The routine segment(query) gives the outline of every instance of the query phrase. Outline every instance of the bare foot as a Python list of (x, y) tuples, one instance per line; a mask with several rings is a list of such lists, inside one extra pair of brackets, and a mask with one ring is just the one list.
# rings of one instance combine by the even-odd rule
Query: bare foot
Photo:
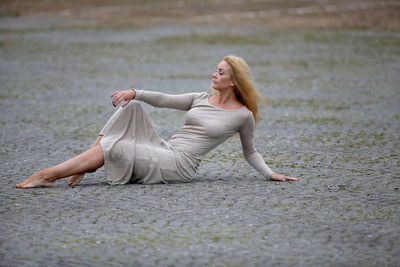
[(69, 182), (69, 186), (73, 186), (72, 187), (76, 185), (83, 179), (84, 175), (85, 174), (77, 174), (79, 175), (74, 175), (70, 177)]
[(51, 187), (53, 184), (53, 182), (46, 180), (40, 172), (38, 172), (34, 174), (21, 183), (16, 185), (16, 188), (25, 188), (44, 187)]

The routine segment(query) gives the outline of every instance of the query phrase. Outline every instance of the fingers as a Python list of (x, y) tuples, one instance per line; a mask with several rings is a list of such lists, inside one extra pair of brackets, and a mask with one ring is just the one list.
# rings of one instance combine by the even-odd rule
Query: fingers
[(298, 178), (291, 177), (280, 174), (277, 174), (275, 173), (271, 175), (270, 180), (277, 181), (285, 182), (290, 181), (298, 181)]
[(110, 96), (113, 97), (112, 103), (114, 107), (118, 106), (124, 99), (124, 95), (121, 92), (117, 91), (115, 92)]
[(118, 106), (121, 102), (125, 101), (122, 107), (125, 107), (132, 99), (132, 97), (130, 95), (132, 91), (133, 90), (127, 90), (125, 91), (116, 91), (111, 94), (112, 99), (113, 97), (112, 103), (114, 107)]
[(115, 107), (119, 104), (116, 96), (114, 96), (112, 102), (113, 106)]
[(120, 92), (116, 91), (111, 94), (112, 102), (113, 106), (115, 107), (116, 106), (117, 98), (117, 97), (119, 93)]
[(298, 181), (298, 178), (290, 177), (286, 176), (286, 179), (290, 181)]
[(129, 99), (127, 100), (125, 100), (125, 103), (121, 106), (124, 107), (132, 100)]
[(283, 175), (282, 174), (281, 181), (287, 182), (285, 181), (298, 181), (298, 179), (296, 178)]
[(282, 175), (278, 178), (278, 182), (279, 181), (285, 182), (289, 180), (286, 179), (286, 176)]

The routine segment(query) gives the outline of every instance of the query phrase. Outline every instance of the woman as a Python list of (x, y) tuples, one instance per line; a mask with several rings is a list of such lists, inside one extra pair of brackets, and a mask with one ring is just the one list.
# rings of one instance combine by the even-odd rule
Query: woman
[[(17, 188), (27, 188), (43, 186), (52, 186), (55, 180), (71, 176), (69, 183), (73, 187), (80, 182), (86, 172), (92, 172), (105, 165), (107, 180), (112, 184), (124, 184), (129, 182), (146, 184), (159, 183), (169, 183), (190, 181), (205, 154), (235, 134), (239, 132), (245, 158), (257, 171), (265, 177), (276, 181), (295, 181), (299, 179), (275, 173), (271, 171), (255, 148), (253, 138), (256, 123), (259, 117), (257, 103), (261, 98), (253, 85), (249, 67), (243, 59), (235, 56), (227, 56), (218, 64), (217, 69), (213, 76), (212, 88), (213, 94), (203, 93), (193, 93), (177, 95), (169, 95), (161, 93), (134, 89), (122, 91), (117, 91), (112, 94), (114, 107), (123, 102), (122, 106), (109, 120), (99, 134), (93, 146), (85, 152), (65, 162), (50, 168), (39, 171), (21, 183), (16, 185)], [(184, 126), (166, 142), (156, 134), (149, 118), (138, 102), (132, 99), (143, 101), (156, 107), (167, 108), (173, 108), (187, 111)]]

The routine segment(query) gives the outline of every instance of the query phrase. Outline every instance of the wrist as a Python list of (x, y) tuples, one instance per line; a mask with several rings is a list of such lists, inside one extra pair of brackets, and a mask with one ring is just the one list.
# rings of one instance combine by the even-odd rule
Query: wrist
[(133, 91), (133, 95), (132, 100), (135, 99), (136, 95), (136, 92), (134, 88), (129, 89)]

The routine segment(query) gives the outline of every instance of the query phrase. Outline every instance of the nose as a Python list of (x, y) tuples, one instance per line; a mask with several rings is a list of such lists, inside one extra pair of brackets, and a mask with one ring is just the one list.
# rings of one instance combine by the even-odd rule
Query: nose
[(214, 72), (212, 76), (214, 78), (218, 77), (217, 76), (216, 72)]

